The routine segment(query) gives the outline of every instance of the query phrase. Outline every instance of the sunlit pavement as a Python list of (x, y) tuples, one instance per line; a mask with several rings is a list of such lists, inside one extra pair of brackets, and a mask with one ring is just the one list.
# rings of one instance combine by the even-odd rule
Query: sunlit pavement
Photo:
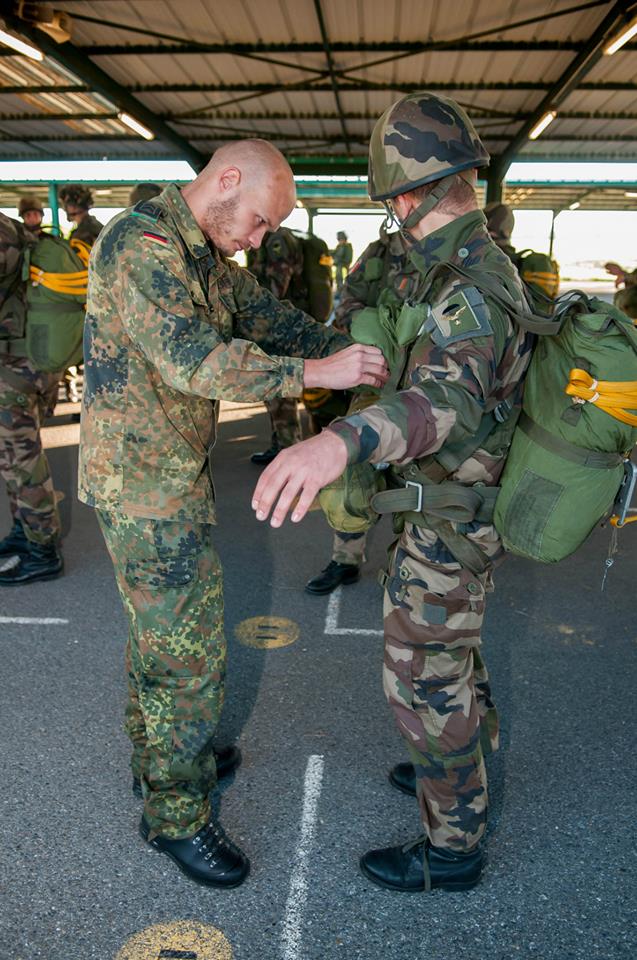
[[(75, 500), (77, 426), (68, 423), (69, 404), (60, 404), (46, 436), (64, 523), (66, 575), (60, 580), (0, 592), (3, 757), (0, 960), (103, 960), (172, 957), (275, 960), (417, 958), (421, 960), (608, 960), (635, 956), (634, 798), (637, 530), (626, 529), (604, 593), (599, 592), (610, 533), (600, 529), (578, 554), (553, 569), (511, 558), (498, 573), (496, 594), (489, 600), (484, 646), (503, 723), (503, 748), (489, 763), (491, 798), (487, 867), (482, 884), (467, 894), (399, 895), (372, 887), (358, 871), (358, 857), (370, 847), (410, 840), (420, 832), (415, 802), (391, 789), (386, 770), (404, 755), (381, 691), (381, 595), (375, 579), (390, 536), (387, 525), (375, 529), (363, 580), (329, 599), (307, 596), (302, 584), (328, 562), (331, 536), (320, 513), (314, 511), (302, 524), (275, 531), (254, 521), (248, 503), (259, 470), (248, 459), (269, 440), (262, 407), (228, 409), (215, 456), (220, 521), (215, 538), (225, 566), (229, 681), (220, 741), (238, 740), (245, 762), (215, 801), (224, 825), (252, 859), (252, 873), (243, 888), (224, 892), (198, 888), (182, 876), (170, 861), (144, 846), (136, 833), (141, 807), (130, 791), (127, 742), (120, 728), (125, 694), (123, 659), (126, 625), (93, 512)], [(242, 631), (250, 646), (233, 639), (236, 626), (257, 617), (256, 628)], [(0, 531), (9, 527), (3, 492)], [(271, 626), (266, 616), (292, 622)]]

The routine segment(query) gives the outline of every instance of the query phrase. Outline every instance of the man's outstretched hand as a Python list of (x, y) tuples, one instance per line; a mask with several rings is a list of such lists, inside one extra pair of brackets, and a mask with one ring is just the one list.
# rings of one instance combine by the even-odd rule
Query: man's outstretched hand
[(319, 490), (339, 477), (347, 465), (347, 449), (344, 441), (335, 433), (325, 429), (321, 434), (283, 450), (263, 472), (253, 494), (252, 505), (258, 520), (266, 520), (272, 511), (271, 523), (272, 527), (280, 527), (297, 497), (291, 518), (293, 522), (299, 522), (306, 514)]
[(379, 388), (383, 386), (389, 377), (389, 370), (381, 350), (377, 347), (359, 344), (354, 344), (323, 359), (307, 359), (304, 363), (304, 387), (309, 388), (318, 387), (336, 389), (346, 389), (364, 384)]

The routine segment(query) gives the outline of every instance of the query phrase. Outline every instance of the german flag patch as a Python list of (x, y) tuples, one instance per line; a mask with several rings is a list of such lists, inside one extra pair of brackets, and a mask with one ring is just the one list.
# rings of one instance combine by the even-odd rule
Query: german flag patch
[(143, 231), (143, 237), (153, 242), (155, 242), (165, 246), (169, 244), (169, 240), (165, 237), (156, 233), (148, 231)]

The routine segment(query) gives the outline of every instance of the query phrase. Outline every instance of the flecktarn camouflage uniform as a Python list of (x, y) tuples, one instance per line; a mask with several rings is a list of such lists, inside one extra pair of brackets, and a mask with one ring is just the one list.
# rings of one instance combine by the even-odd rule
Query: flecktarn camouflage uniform
[[(388, 496), (414, 497), (419, 488), (426, 504), (427, 479), (444, 469), (444, 454), (480, 436), (486, 412), (505, 409), (476, 448), (445, 476), (455, 491), (486, 490), (498, 482), (521, 403), (522, 383), (530, 358), (530, 339), (479, 281), (483, 277), (505, 291), (519, 307), (527, 306), (521, 282), (511, 263), (488, 236), (484, 214), (474, 209), (418, 241), (409, 233), (468, 171), (488, 163), (488, 156), (465, 112), (452, 100), (425, 92), (408, 95), (387, 109), (376, 125), (370, 143), (369, 194), (391, 212), (391, 198), (430, 183), (401, 225), (421, 283), (412, 303), (402, 307), (398, 323), (418, 312), (397, 392), (385, 391), (379, 402), (330, 426), (346, 443), (349, 463), (388, 464), (396, 487)], [(432, 848), (460, 855), (476, 850), (486, 824), (487, 794), (484, 752), (497, 747), (497, 717), (480, 648), (486, 594), (491, 588), (491, 569), (504, 553), (494, 524), (478, 517), (463, 523), (443, 519), (413, 504), (394, 515), (398, 535), (384, 579), (385, 650), (383, 676), (385, 692), (415, 768), (419, 806), (425, 831)], [(394, 852), (372, 850), (364, 859), (366, 870), (385, 870)], [(472, 271), (472, 279), (461, 278), (453, 269)]]
[(175, 838), (189, 836), (207, 822), (210, 811), (208, 795), (216, 777), (211, 741), (221, 709), (225, 666), (221, 569), (210, 538), (216, 512), (211, 470), (219, 399), (253, 402), (280, 395), (300, 396), (303, 382), (303, 356), (321, 357), (347, 345), (350, 339), (325, 328), (291, 306), (281, 304), (248, 273), (210, 248), (177, 187), (171, 184), (156, 200), (142, 203), (113, 219), (101, 233), (91, 257), (85, 338), (85, 381), (80, 448), (79, 499), (96, 507), (130, 626), (127, 659), (130, 692), (125, 725), (133, 743), (133, 773), (141, 776), (146, 816), (152, 832)]

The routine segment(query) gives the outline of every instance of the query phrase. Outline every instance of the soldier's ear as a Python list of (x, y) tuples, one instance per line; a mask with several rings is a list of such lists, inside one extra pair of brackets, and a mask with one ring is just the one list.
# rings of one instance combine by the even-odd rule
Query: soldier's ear
[(219, 184), (222, 191), (226, 191), (236, 189), (239, 185), (241, 181), (241, 172), (237, 167), (231, 166), (221, 171), (219, 175)]

